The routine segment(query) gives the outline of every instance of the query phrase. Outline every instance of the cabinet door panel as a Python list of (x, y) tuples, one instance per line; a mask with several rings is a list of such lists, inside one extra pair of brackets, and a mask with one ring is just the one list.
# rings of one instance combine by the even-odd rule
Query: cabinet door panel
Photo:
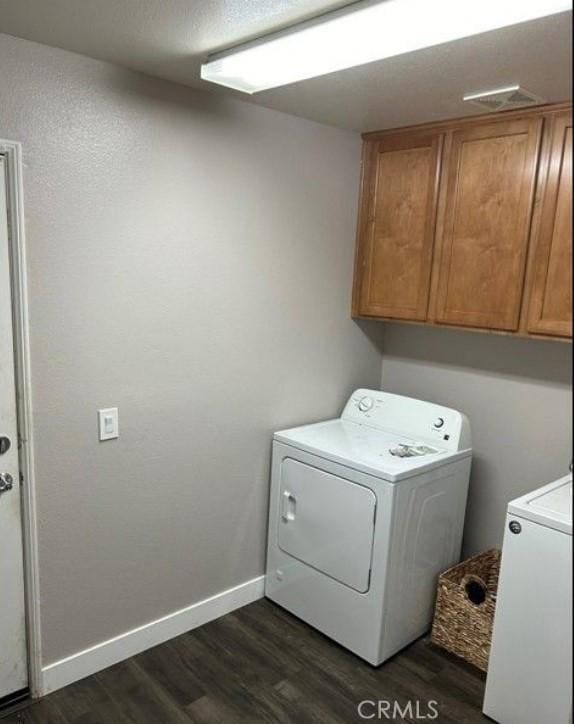
[(437, 305), (437, 322), (515, 331), (519, 322), (536, 171), (542, 125), (541, 118), (528, 118), (469, 127), (454, 132), (448, 166), (445, 217), (443, 224)]
[(554, 120), (548, 174), (543, 198), (539, 232), (535, 250), (534, 274), (528, 319), (528, 332), (568, 336), (572, 335), (572, 119), (570, 112), (557, 116)]
[(373, 172), (374, 192), (367, 233), (360, 301), (361, 314), (412, 320), (425, 320), (427, 315), (430, 275), (434, 240), (438, 183), (442, 135), (423, 136), (412, 135), (389, 138), (377, 143)]

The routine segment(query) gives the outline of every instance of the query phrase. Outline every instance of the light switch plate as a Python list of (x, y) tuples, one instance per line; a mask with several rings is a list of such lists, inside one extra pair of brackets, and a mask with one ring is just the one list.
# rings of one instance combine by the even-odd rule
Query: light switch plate
[(118, 438), (119, 436), (119, 423), (118, 408), (107, 408), (98, 410), (99, 436), (99, 440), (102, 441)]

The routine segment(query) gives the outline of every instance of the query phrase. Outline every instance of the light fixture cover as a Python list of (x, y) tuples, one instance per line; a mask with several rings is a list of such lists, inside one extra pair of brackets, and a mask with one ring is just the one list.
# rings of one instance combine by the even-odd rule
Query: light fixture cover
[(478, 3), (459, 0), (380, 0), (376, 2), (359, 2), (288, 29), (209, 57), (201, 69), (201, 77), (205, 80), (251, 94), (257, 92), (427, 47), (570, 10), (572, 4), (566, 0), (482, 0)]

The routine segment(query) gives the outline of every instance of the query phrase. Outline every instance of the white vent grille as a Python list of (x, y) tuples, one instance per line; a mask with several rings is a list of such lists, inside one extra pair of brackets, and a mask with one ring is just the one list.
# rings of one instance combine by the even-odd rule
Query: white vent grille
[(540, 104), (544, 102), (543, 99), (526, 90), (517, 85), (484, 92), (465, 95), (463, 100), (488, 111), (495, 111), (508, 110), (521, 107)]

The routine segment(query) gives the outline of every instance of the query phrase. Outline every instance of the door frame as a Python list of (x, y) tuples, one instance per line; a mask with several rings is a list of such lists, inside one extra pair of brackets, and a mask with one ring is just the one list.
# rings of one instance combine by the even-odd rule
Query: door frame
[(23, 174), (22, 145), (18, 142), (0, 139), (0, 153), (4, 158), (7, 172), (6, 177), (8, 220), (8, 240), (11, 263), (12, 303), (14, 338), (18, 436), (21, 488), (26, 620), (28, 668), (30, 694), (34, 699), (42, 695), (39, 577), (36, 503), (36, 489), (34, 471), (34, 453), (32, 417), (30, 350), (28, 314), (26, 251), (24, 227)]

